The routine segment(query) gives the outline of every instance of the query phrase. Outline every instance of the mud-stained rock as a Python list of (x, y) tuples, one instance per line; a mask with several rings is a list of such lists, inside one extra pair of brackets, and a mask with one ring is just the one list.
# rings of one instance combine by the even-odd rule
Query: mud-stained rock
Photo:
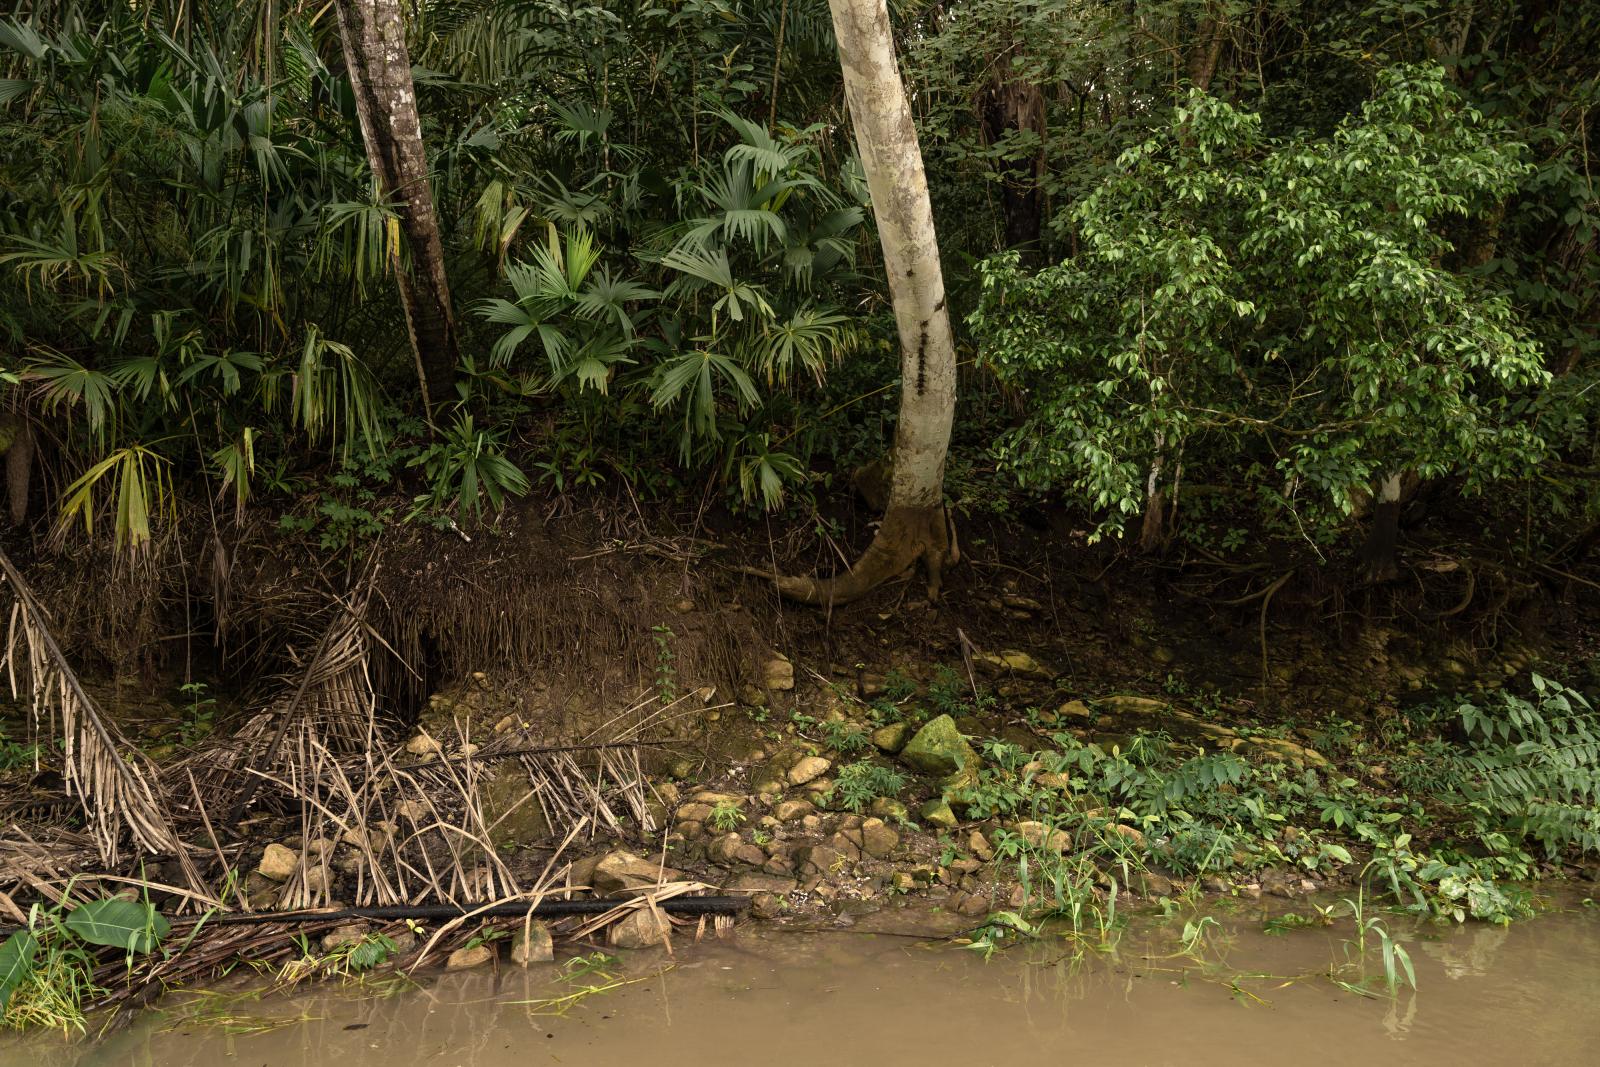
[(799, 799), (782, 800), (772, 809), (772, 816), (779, 821), (785, 823), (798, 821), (811, 814), (815, 811), (815, 807), (810, 801)]
[(1140, 872), (1135, 872), (1133, 876), (1133, 885), (1140, 895), (1148, 899), (1157, 899), (1163, 897), (1170, 897), (1174, 891), (1174, 883), (1169, 877), (1156, 871), (1147, 870)]
[(712, 807), (723, 806), (730, 806), (742, 809), (745, 805), (746, 801), (744, 797), (736, 794), (703, 790), (695, 793), (691, 798), (691, 802), (705, 804)]
[(574, 886), (592, 886), (593, 873), (597, 865), (605, 858), (605, 854), (592, 854), (572, 860), (569, 867), (568, 875), (569, 883)]
[(1173, 714), (1177, 709), (1169, 702), (1161, 699), (1132, 695), (1111, 695), (1094, 699), (1094, 703), (1103, 714), (1120, 717), (1142, 716), (1147, 717), (1157, 717)]
[(432, 821), (433, 817), (428, 804), (420, 799), (409, 799), (400, 802), (395, 808), (396, 817), (416, 825), (420, 825)]
[(424, 759), (431, 759), (441, 754), (442, 747), (439, 741), (425, 732), (419, 732), (406, 742), (405, 751), (410, 755)]
[(1028, 820), (1017, 823), (1013, 830), (1030, 845), (1036, 848), (1042, 848), (1064, 853), (1073, 850), (1073, 837), (1064, 830), (1048, 828), (1043, 822)]
[(284, 882), (299, 869), (300, 857), (297, 852), (277, 843), (267, 845), (255, 871), (264, 877), (275, 882)]
[(740, 894), (769, 893), (781, 895), (792, 892), (799, 886), (795, 877), (765, 873), (748, 872), (739, 875), (726, 885), (726, 892)]
[(870, 734), (870, 739), (874, 746), (885, 753), (892, 754), (899, 753), (905, 746), (910, 736), (911, 730), (910, 723), (898, 722), (879, 727)]
[(869, 808), (871, 814), (886, 821), (901, 822), (909, 821), (909, 814), (905, 804), (893, 797), (880, 797), (874, 799)]
[(863, 850), (870, 856), (880, 859), (888, 857), (899, 845), (899, 834), (879, 818), (869, 818), (862, 823), (859, 832), (861, 836)]
[(1017, 650), (1005, 650), (997, 653), (977, 652), (973, 654), (973, 663), (980, 671), (991, 676), (1012, 675), (1044, 681), (1049, 681), (1057, 677), (1058, 672), (1044, 664), (1028, 653)]
[(788, 691), (794, 689), (794, 667), (790, 660), (781, 654), (776, 654), (762, 666), (762, 682), (768, 691)]
[(322, 951), (326, 953), (351, 945), (358, 944), (367, 937), (372, 927), (366, 922), (353, 922), (336, 927), (323, 936), (320, 943)]
[(986, 896), (980, 893), (967, 893), (956, 897), (955, 909), (960, 915), (971, 918), (977, 918), (987, 915), (991, 909), (990, 901)]
[(328, 865), (324, 864), (315, 864), (303, 870), (302, 879), (305, 888), (314, 900), (320, 898), (325, 899), (330, 895), (332, 884), (332, 874)]
[(1093, 718), (1094, 713), (1085, 700), (1076, 699), (1063, 704), (1057, 711), (1058, 718), (1074, 724), (1085, 724)]
[(526, 770), (516, 761), (509, 760), (501, 763), (490, 772), (481, 788), (485, 818), (490, 827), (490, 837), (496, 847), (506, 847), (540, 841), (550, 835), (550, 826), (538, 796), (534, 792)]
[(953, 718), (947, 714), (936, 717), (923, 726), (898, 754), (901, 761), (921, 772), (932, 775), (950, 775), (963, 768), (975, 768), (978, 763), (978, 756), (959, 731)]
[(1236, 750), (1245, 746), (1253, 747), (1268, 758), (1288, 762), (1300, 766), (1309, 766), (1325, 769), (1331, 766), (1330, 762), (1316, 750), (1287, 739), (1258, 737), (1240, 739), (1240, 744)]
[(804, 785), (818, 778), (827, 772), (833, 766), (831, 761), (819, 756), (805, 756), (796, 761), (787, 773), (787, 779), (790, 784), (797, 786)]
[[(342, 831), (339, 840), (359, 850), (366, 849), (380, 853), (388, 846), (391, 835), (389, 827), (374, 824), (366, 827), (354, 826)], [(318, 853), (308, 846), (308, 853), (314, 856)], [(323, 852), (324, 856), (333, 849), (328, 849)]]
[(930, 800), (921, 806), (919, 812), (920, 818), (932, 826), (943, 829), (952, 829), (956, 826), (958, 821), (950, 804), (941, 797)]
[(699, 802), (693, 802), (682, 805), (678, 808), (676, 818), (680, 824), (686, 822), (705, 823), (710, 817), (713, 810), (713, 805)]
[(640, 908), (610, 926), (607, 932), (608, 943), (615, 947), (625, 949), (635, 949), (664, 944), (668, 935), (666, 916), (659, 917), (647, 908)]
[(826, 845), (803, 846), (796, 850), (794, 857), (796, 868), (802, 875), (818, 877), (828, 877), (845, 869), (850, 861), (835, 848)]
[(860, 830), (840, 830), (832, 835), (826, 844), (840, 855), (851, 861), (858, 860), (861, 856), (863, 850)]
[(480, 944), (474, 946), (458, 948), (450, 954), (445, 965), (447, 970), (454, 971), (470, 969), (486, 965), (495, 958), (494, 948), (489, 944)]
[(662, 868), (656, 860), (644, 858), (625, 851), (617, 851), (607, 855), (595, 866), (589, 882), (598, 894), (609, 896), (616, 895), (666, 882), (680, 880), (683, 876), (680, 872), (670, 868)]
[(746, 865), (760, 867), (767, 861), (767, 855), (760, 847), (743, 840), (738, 833), (727, 833), (715, 839), (707, 849), (707, 854), (711, 861), (724, 866)]
[(275, 907), (283, 888), (279, 883), (269, 879), (257, 872), (253, 871), (246, 877), (242, 888), (247, 901), (253, 910), (267, 910)]
[(781, 917), (788, 909), (786, 896), (779, 894), (763, 892), (754, 894), (751, 899), (751, 914), (756, 918), (769, 920)]
[(552, 938), (548, 928), (542, 921), (533, 920), (524, 927), (518, 927), (513, 936), (510, 951), (510, 958), (513, 963), (525, 967), (537, 962), (549, 962), (554, 960), (554, 947)]

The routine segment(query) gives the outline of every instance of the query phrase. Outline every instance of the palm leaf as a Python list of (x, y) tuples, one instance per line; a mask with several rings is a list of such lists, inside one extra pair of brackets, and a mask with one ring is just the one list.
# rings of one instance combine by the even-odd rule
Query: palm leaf
[[(155, 768), (103, 713), (78, 680), (47, 625), (47, 616), (32, 590), (6, 554), (0, 550), (0, 571), (10, 586), (13, 604), (4, 661), (15, 699), (20, 697), (19, 674), (28, 679), (28, 694), (35, 719), (57, 723), (61, 736), (63, 768), (68, 792), (79, 799), (87, 828), (105, 865), (113, 868), (120, 860), (125, 836), (141, 851), (178, 856), (192, 885), (199, 887), (200, 879), (188, 861), (188, 848), (178, 835), (155, 786)], [(17, 661), (19, 647), (26, 651), (26, 662)]]

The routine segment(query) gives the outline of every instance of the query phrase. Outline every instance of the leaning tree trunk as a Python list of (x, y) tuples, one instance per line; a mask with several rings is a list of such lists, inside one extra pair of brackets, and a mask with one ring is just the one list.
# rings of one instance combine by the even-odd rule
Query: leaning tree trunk
[(409, 268), (398, 260), (398, 249), (392, 249), (393, 263), (424, 400), (430, 410), (451, 397), (459, 353), (438, 221), (432, 198), (407, 48), (400, 0), (335, 0), (344, 55), (369, 162), (384, 197), (394, 202), (410, 258)]
[(776, 584), (784, 595), (810, 603), (837, 604), (853, 600), (922, 561), (927, 570), (930, 600), (938, 597), (944, 568), (958, 557), (943, 502), (943, 473), (954, 413), (956, 381), (955, 353), (924, 166), (910, 108), (899, 74), (885, 0), (830, 0), (848, 104), (877, 222), (901, 348), (901, 397), (887, 507), (870, 547), (847, 573), (824, 581), (807, 577), (779, 577)]

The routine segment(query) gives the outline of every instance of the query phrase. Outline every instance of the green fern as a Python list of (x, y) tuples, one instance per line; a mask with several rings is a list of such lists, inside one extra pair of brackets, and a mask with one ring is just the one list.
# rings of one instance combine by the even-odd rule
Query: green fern
[(1487, 820), (1539, 842), (1552, 857), (1570, 846), (1585, 852), (1600, 851), (1600, 718), (1582, 694), (1535, 674), (1533, 701), (1502, 691), (1486, 707), (1464, 702), (1457, 711), (1471, 746), (1466, 752), (1447, 757), (1443, 771), (1461, 797), (1480, 808)]

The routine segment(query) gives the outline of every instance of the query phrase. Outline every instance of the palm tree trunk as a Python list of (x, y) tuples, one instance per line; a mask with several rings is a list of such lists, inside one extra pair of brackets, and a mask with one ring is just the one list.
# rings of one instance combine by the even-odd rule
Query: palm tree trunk
[(924, 166), (910, 108), (900, 77), (885, 0), (830, 0), (848, 105), (877, 223), (900, 343), (902, 380), (899, 413), (887, 510), (871, 545), (850, 572), (825, 581), (807, 577), (779, 577), (777, 586), (784, 595), (810, 603), (837, 604), (854, 599), (921, 562), (927, 568), (929, 596), (937, 599), (945, 567), (959, 558), (943, 503), (943, 473), (954, 413), (956, 382), (955, 353)]
[(439, 225), (432, 198), (399, 0), (335, 0), (344, 55), (369, 161), (383, 196), (394, 203), (410, 257), (409, 266), (397, 261), (393, 263), (423, 396), (429, 411), (452, 396), (459, 349), (446, 274)]

